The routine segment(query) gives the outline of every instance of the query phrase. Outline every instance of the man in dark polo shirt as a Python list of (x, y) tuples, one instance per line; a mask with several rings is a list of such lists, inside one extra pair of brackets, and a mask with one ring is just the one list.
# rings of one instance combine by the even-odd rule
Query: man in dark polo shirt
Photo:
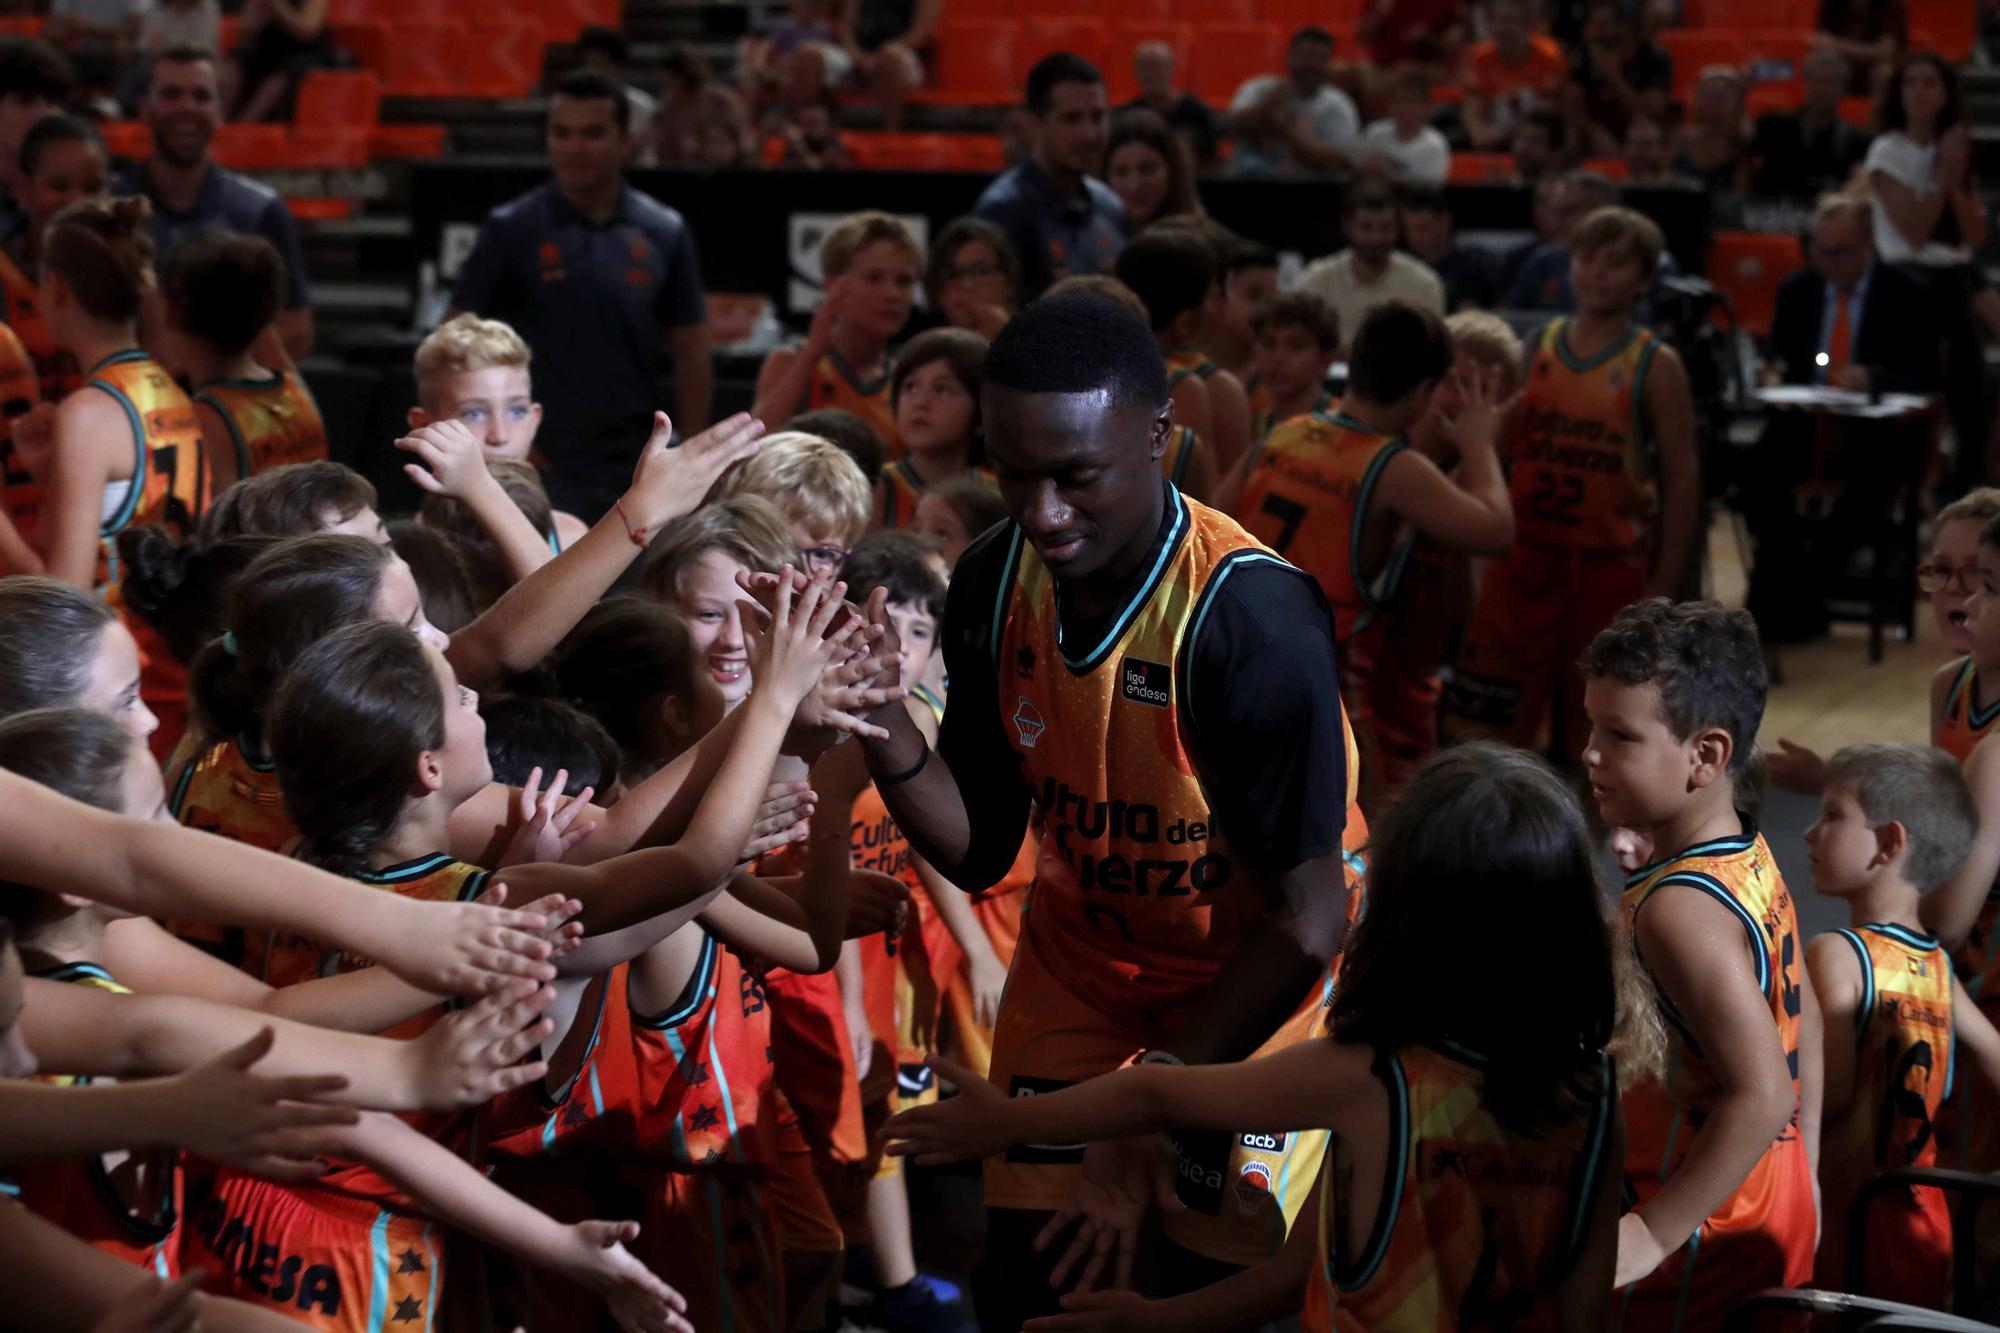
[(557, 84), (546, 127), (552, 180), (491, 213), (457, 279), (452, 307), (513, 323), (534, 352), (534, 386), (545, 412), (538, 439), (553, 504), (595, 520), (624, 488), (652, 425), (661, 348), (671, 355), (675, 386), (673, 425), (685, 436), (707, 426), (713, 389), (704, 295), (692, 232), (679, 213), (627, 184), (621, 175), (630, 136), (630, 106), (620, 85), (600, 74), (577, 73)]
[(154, 56), (140, 110), (151, 131), (154, 154), (119, 183), (120, 194), (142, 195), (150, 201), (157, 263), (162, 267), (179, 239), (198, 230), (218, 230), (263, 236), (275, 247), (285, 264), (288, 287), (284, 304), (273, 324), (290, 358), (300, 360), (312, 351), (313, 325), (303, 253), (292, 217), (280, 197), (270, 188), (216, 164), (208, 151), (221, 121), (216, 55), (195, 47), (172, 47)]
[(1023, 298), (1032, 300), (1056, 280), (1069, 275), (1107, 272), (1125, 240), (1125, 214), (1118, 197), (1092, 174), (1101, 168), (1108, 138), (1108, 97), (1102, 76), (1091, 63), (1074, 54), (1059, 52), (1043, 57), (1031, 70), (1026, 83), (1026, 108), (1032, 123), (1033, 142), (1030, 157), (994, 179), (975, 206), (974, 213), (1002, 227), (1010, 236), (1021, 259)]

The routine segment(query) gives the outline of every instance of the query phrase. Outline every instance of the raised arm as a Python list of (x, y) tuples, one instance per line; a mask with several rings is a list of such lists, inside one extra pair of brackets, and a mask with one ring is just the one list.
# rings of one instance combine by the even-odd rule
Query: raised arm
[(752, 413), (761, 420), (781, 425), (797, 414), (808, 397), (813, 369), (831, 346), (833, 330), (842, 312), (856, 299), (857, 289), (843, 278), (836, 278), (828, 285), (810, 323), (805, 343), (800, 347), (781, 346), (770, 351), (758, 373)]
[(396, 447), (420, 460), (404, 464), (403, 470), (418, 487), (428, 493), (455, 498), (469, 509), (501, 556), (513, 581), (519, 582), (555, 557), (547, 540), (537, 531), (488, 469), (482, 445), (462, 422), (455, 420), (435, 421), (396, 441)]
[(2000, 872), (2000, 749), (1990, 737), (1977, 745), (1965, 763), (1965, 776), (1973, 794), (1979, 817), (1971, 849), (1953, 877), (1924, 895), (1919, 906), (1924, 926), (1938, 936), (1946, 949), (1954, 952), (1964, 945)]

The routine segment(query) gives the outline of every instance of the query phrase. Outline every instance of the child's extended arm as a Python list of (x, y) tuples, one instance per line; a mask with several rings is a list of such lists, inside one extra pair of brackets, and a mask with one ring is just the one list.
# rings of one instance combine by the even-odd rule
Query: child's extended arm
[(403, 470), (418, 487), (428, 493), (455, 498), (469, 509), (504, 561), (512, 581), (519, 582), (555, 557), (553, 550), (489, 471), (481, 444), (460, 420), (443, 420), (428, 425), (397, 441), (395, 446), (422, 461), (405, 464)]
[(539, 663), (640, 554), (649, 535), (699, 505), (711, 485), (730, 464), (755, 452), (762, 424), (740, 414), (670, 449), (671, 424), (663, 413), (655, 413), (653, 433), (644, 445), (631, 488), (577, 543), (507, 591), (500, 600), (452, 638), (447, 655), (462, 682), (483, 690), (507, 674), (525, 671)]
[(824, 890), (808, 874), (779, 881), (741, 874), (699, 915), (704, 928), (730, 946), (770, 964), (805, 973), (821, 973), (835, 968), (844, 941), (902, 928), (908, 899), (908, 886), (890, 876), (870, 871), (854, 871), (847, 873), (848, 899), (843, 922), (832, 925), (832, 945), (823, 945), (831, 905)]
[(244, 844), (190, 829), (98, 811), (12, 774), (0, 772), (0, 875), (49, 892), (70, 893), (158, 919), (196, 920), (297, 933), (368, 957), (415, 985), (444, 994), (481, 995), (523, 976), (545, 981), (555, 975), (545, 934), (553, 924), (543, 915), (479, 904), (424, 902), (389, 894)]
[(327, 1092), (323, 1100), (389, 1111), (449, 1110), (481, 1103), (547, 1073), (546, 1061), (517, 1064), (549, 1034), (550, 1022), (539, 1017), (555, 996), (546, 986), (525, 995), (497, 995), (443, 1017), (419, 1038), (403, 1041), (328, 1031), (187, 997), (113, 994), (66, 983), (28, 978), (20, 1031), (46, 1072), (128, 1078), (175, 1074), (214, 1058), (270, 1029), (276, 1038), (264, 1064), (267, 1075), (284, 1076), (342, 1070), (346, 1085)]
[(339, 1154), (370, 1166), (405, 1191), (423, 1212), (536, 1267), (558, 1275), (602, 1297), (624, 1330), (694, 1330), (681, 1316), (686, 1301), (626, 1251), (621, 1243), (638, 1237), (638, 1223), (584, 1222), (564, 1226), (500, 1188), (452, 1152), (392, 1116), (368, 1115), (361, 1124), (336, 1133)]
[(1671, 886), (1654, 892), (1637, 916), (1638, 941), (1649, 969), (1715, 1071), (1719, 1092), (1680, 1165), (1642, 1213), (1628, 1213), (1621, 1221), (1616, 1284), (1621, 1287), (1648, 1274), (1730, 1198), (1792, 1118), (1796, 1099), (1790, 1069), (1746, 946), (1743, 925), (1731, 911), (1696, 888)]
[(752, 413), (761, 420), (780, 425), (797, 415), (808, 398), (813, 369), (831, 346), (834, 328), (842, 313), (861, 295), (857, 286), (843, 275), (829, 282), (810, 323), (806, 339), (801, 347), (780, 346), (767, 355), (757, 377)]
[(1964, 944), (2000, 872), (2000, 746), (1990, 737), (1978, 743), (1964, 765), (1965, 777), (1974, 797), (1979, 819), (1971, 848), (1953, 877), (1924, 895), (1919, 908), (1924, 925), (1937, 935), (1947, 950), (1955, 952)]

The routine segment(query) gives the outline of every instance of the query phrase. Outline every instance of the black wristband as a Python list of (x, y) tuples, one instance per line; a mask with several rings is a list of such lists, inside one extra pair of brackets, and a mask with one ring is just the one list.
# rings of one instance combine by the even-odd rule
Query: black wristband
[(875, 776), (871, 774), (874, 784), (878, 789), (896, 786), (913, 779), (920, 774), (927, 765), (932, 753), (931, 747), (926, 743), (918, 760), (911, 766), (897, 773), (885, 776)]

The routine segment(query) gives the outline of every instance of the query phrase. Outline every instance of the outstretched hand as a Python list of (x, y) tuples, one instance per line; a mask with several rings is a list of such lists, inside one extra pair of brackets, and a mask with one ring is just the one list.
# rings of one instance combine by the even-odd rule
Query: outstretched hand
[(693, 1325), (685, 1318), (686, 1301), (678, 1292), (661, 1280), (625, 1248), (625, 1243), (636, 1240), (641, 1231), (638, 1222), (585, 1221), (569, 1226), (566, 1251), (557, 1257), (557, 1265), (570, 1280), (602, 1297), (619, 1327), (627, 1333), (694, 1333)]
[(544, 912), (504, 909), (504, 893), (495, 893), (477, 903), (444, 903), (370, 892), (370, 911), (362, 937), (348, 942), (355, 952), (374, 961), (415, 987), (442, 995), (476, 997), (503, 989), (522, 978), (548, 982), (556, 976), (549, 934), (557, 927)]
[(1122, 1140), (1090, 1143), (1084, 1149), (1082, 1169), (1073, 1198), (1051, 1218), (1033, 1242), (1038, 1252), (1048, 1250), (1069, 1235), (1069, 1244), (1050, 1272), (1050, 1287), (1060, 1289), (1075, 1275), (1075, 1291), (1088, 1294), (1103, 1284), (1119, 1290), (1130, 1290), (1143, 1227), (1150, 1209), (1183, 1210), (1175, 1192), (1175, 1153), (1163, 1136), (1150, 1135)]
[(360, 1114), (351, 1107), (315, 1104), (321, 1098), (343, 1091), (349, 1084), (344, 1074), (268, 1077), (253, 1072), (274, 1046), (274, 1030), (266, 1026), (248, 1041), (174, 1077), (158, 1080), (151, 1099), (166, 1140), (204, 1159), (233, 1166), (279, 1181), (311, 1181), (324, 1173), (322, 1165), (307, 1159), (331, 1152), (322, 1130), (356, 1124)]
[(417, 1048), (421, 1109), (450, 1110), (480, 1105), (506, 1092), (547, 1075), (546, 1059), (521, 1064), (553, 1032), (553, 1022), (542, 1016), (555, 1000), (554, 988), (517, 981), (511, 990), (488, 996), (475, 1005), (447, 1014), (411, 1044)]
[(558, 769), (545, 791), (542, 787), (543, 769), (536, 765), (510, 805), (511, 838), (496, 863), (495, 869), (524, 864), (562, 862), (570, 851), (597, 829), (597, 821), (585, 818), (595, 789), (587, 787), (571, 798), (563, 794), (568, 784), (568, 769)]
[(626, 520), (652, 534), (662, 525), (701, 506), (713, 486), (732, 465), (756, 453), (766, 426), (746, 413), (738, 413), (673, 447), (671, 419), (663, 412), (655, 412), (651, 434), (642, 449), (630, 487), (622, 503)]
[(403, 464), (403, 470), (417, 486), (428, 493), (463, 499), (476, 487), (493, 484), (481, 443), (465, 424), (455, 418), (430, 423), (395, 442), (395, 447), (416, 457), (420, 461)]

